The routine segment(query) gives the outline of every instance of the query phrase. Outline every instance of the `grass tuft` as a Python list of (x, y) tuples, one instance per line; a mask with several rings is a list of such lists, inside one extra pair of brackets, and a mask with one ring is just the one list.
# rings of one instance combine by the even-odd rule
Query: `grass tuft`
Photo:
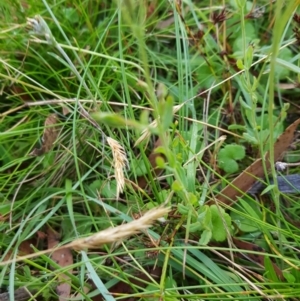
[[(299, 50), (300, 40), (300, 1), (207, 0), (173, 1), (164, 0), (142, 1), (79, 0), (73, 1), (27, 0), (23, 1), (0, 1), (0, 297), (11, 298), (15, 293), (24, 292), (50, 301), (62, 298), (56, 290), (64, 286), (67, 297), (88, 300), (254, 300), (269, 299), (296, 300), (300, 294), (299, 254), (300, 235), (298, 194), (284, 194), (278, 188), (276, 177), (299, 173), (300, 149), (297, 137), (293, 138), (293, 129), (281, 136), (299, 118), (300, 66)], [(254, 179), (265, 184), (264, 192), (254, 196), (240, 189), (246, 178), (245, 174), (257, 174), (257, 165), (263, 177)], [(71, 253), (58, 262), (50, 253), (61, 248), (72, 248)], [(281, 161), (287, 170), (277, 171), (274, 159), (281, 150), (286, 151)], [(271, 171), (261, 165), (268, 151), (271, 159)], [(54, 233), (56, 248), (49, 248), (49, 233)], [(220, 202), (220, 192), (224, 193), (225, 203)], [(279, 136), (286, 138), (276, 143)], [(292, 141), (287, 150), (286, 141)]]

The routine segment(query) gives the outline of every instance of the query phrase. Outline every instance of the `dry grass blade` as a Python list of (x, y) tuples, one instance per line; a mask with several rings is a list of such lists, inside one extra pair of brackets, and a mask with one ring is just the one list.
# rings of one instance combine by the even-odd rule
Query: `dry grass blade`
[(125, 180), (123, 168), (124, 169), (128, 163), (127, 157), (123, 147), (119, 144), (119, 142), (109, 137), (107, 137), (107, 141), (112, 151), (113, 156), (114, 170), (115, 177), (117, 184), (117, 200), (119, 197), (120, 193), (122, 193), (125, 185)]

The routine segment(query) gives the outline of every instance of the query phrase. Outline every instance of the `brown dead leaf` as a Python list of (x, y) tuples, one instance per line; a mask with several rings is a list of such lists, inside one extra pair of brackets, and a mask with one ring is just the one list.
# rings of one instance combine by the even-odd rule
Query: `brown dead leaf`
[[(82, 294), (78, 292), (77, 292), (73, 294), (72, 293), (71, 299), (81, 300), (85, 299), (84, 298), (83, 294)], [(88, 294), (90, 290), (90, 287), (84, 286), (82, 289), (84, 294)], [(94, 300), (93, 297), (92, 300)], [(102, 295), (97, 295), (100, 296)], [(101, 298), (100, 300), (102, 300)]]
[(155, 1), (153, 2), (148, 4), (147, 9), (146, 17), (147, 19), (151, 17), (155, 12), (157, 8), (157, 3), (155, 3)]
[(21, 100), (25, 102), (30, 101), (34, 100), (33, 99), (33, 97), (26, 91), (25, 91), (23, 87), (15, 85), (14, 85), (12, 86), (11, 87), (11, 93), (16, 96), (20, 98)]
[[(264, 170), (262, 162), (263, 158), (258, 159), (246, 169), (237, 177), (229, 184), (218, 194), (216, 198), (217, 202), (222, 203), (226, 205), (231, 205), (241, 196), (247, 191), (251, 188), (258, 178), (264, 178)], [(280, 160), (283, 154), (293, 142), (296, 129), (300, 123), (300, 119), (298, 119), (287, 128), (284, 132), (277, 140), (274, 145), (274, 160), (276, 161)], [(265, 156), (265, 160), (266, 170), (270, 169), (271, 165), (269, 158), (270, 155), (268, 151)], [(210, 205), (214, 203), (212, 200), (208, 204)]]
[(33, 252), (33, 250), (31, 246), (36, 246), (36, 241), (37, 243), (36, 239), (29, 239), (24, 241), (20, 244), (20, 245), (18, 249), (19, 249), (19, 255), (25, 255), (32, 254)]
[(65, 116), (71, 113), (71, 110), (66, 106), (62, 106), (62, 112), (64, 116)]
[[(32, 249), (31, 245), (36, 246), (37, 244), (37, 240), (33, 238), (31, 239), (27, 239), (29, 240), (22, 241), (18, 248), (18, 253), (20, 256), (24, 256), (29, 255), (33, 253), (33, 249)], [(5, 260), (10, 260), (8, 259), (12, 257), (13, 252), (14, 251), (10, 250), (9, 251), (6, 255), (4, 259)], [(1, 298), (0, 300), (1, 301)]]
[(9, 215), (8, 214), (4, 215), (0, 214), (0, 222), (4, 222), (8, 220), (9, 219)]
[(45, 240), (47, 238), (47, 234), (41, 231), (37, 231), (36, 234), (37, 232), (37, 239), (40, 240)]
[[(17, 289), (14, 291), (14, 300), (21, 301), (31, 300), (35, 300), (32, 295), (36, 293), (36, 290), (31, 290), (29, 291), (26, 287), (22, 287)], [(0, 294), (0, 301), (8, 301), (12, 299), (11, 297), (12, 297), (9, 292), (5, 292)]]
[(57, 115), (55, 114), (50, 114), (46, 119), (44, 125), (45, 126), (43, 135), (42, 140), (42, 144), (41, 148), (35, 148), (30, 154), (30, 155), (35, 156), (39, 156), (49, 152), (52, 148), (54, 143), (57, 139), (59, 130), (57, 126), (59, 119)]
[[(157, 177), (162, 173), (162, 169), (158, 168), (156, 164), (156, 159), (160, 157), (164, 159), (164, 156), (161, 154), (156, 152), (156, 150), (160, 145), (161, 147), (161, 142), (158, 138), (154, 145), (154, 147), (148, 158), (150, 164), (153, 172), (154, 176)], [(148, 181), (146, 177), (144, 176), (141, 176), (137, 177), (137, 183), (139, 188), (144, 189), (147, 187), (148, 183)]]
[[(65, 248), (63, 249), (58, 249), (53, 252), (51, 256), (52, 260), (56, 262), (60, 267), (65, 267), (69, 266), (73, 264), (73, 258), (72, 253), (70, 248)], [(63, 274), (61, 274), (58, 278), (60, 284), (57, 286), (56, 291), (59, 297), (59, 301), (64, 301), (69, 298), (70, 298), (71, 290), (70, 279), (67, 275)], [(59, 234), (49, 227), (47, 230), (48, 240), (48, 249), (54, 248), (54, 247), (58, 245), (60, 241), (60, 237)], [(72, 270), (72, 269), (68, 270), (71, 274)]]
[[(255, 251), (256, 252), (265, 253), (265, 250), (261, 247), (255, 244), (248, 242), (242, 241), (236, 238), (232, 238), (234, 243), (238, 249), (243, 250)], [(252, 260), (254, 262), (258, 264), (263, 267), (265, 266), (264, 262), (264, 258), (265, 256), (261, 254), (254, 254), (248, 253), (244, 256)], [(272, 261), (273, 268), (277, 275), (280, 280), (284, 280), (284, 277), (282, 272), (278, 266), (274, 263)]]

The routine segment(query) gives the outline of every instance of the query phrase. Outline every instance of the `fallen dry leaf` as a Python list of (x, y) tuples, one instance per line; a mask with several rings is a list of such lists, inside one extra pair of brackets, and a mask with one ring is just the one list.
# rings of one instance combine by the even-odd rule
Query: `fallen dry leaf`
[(71, 113), (71, 111), (67, 106), (63, 105), (62, 108), (62, 112), (64, 116), (65, 116)]
[[(37, 244), (37, 240), (34, 238), (32, 238), (21, 242), (18, 248), (18, 253), (20, 256), (24, 256), (29, 255), (33, 253), (33, 249), (32, 249), (31, 245), (36, 246)], [(13, 251), (11, 250), (9, 250), (9, 251), (6, 255), (4, 259), (5, 260), (9, 260), (9, 259), (12, 255)], [(0, 300), (1, 301), (1, 298)]]
[[(76, 292), (77, 293), (72, 294), (71, 299), (82, 300), (84, 300), (84, 297), (82, 293)], [(84, 294), (88, 294), (90, 290), (90, 287), (84, 286), (82, 289), (82, 290)], [(94, 300), (93, 297), (92, 300)], [(100, 296), (102, 295), (97, 295)]]
[(42, 144), (41, 148), (35, 148), (30, 154), (30, 155), (35, 156), (39, 156), (49, 152), (52, 148), (54, 143), (57, 139), (59, 130), (57, 126), (59, 119), (57, 115), (55, 114), (50, 114), (46, 119), (44, 125), (45, 126), (43, 135), (42, 140)]
[[(234, 243), (238, 248), (240, 250), (246, 250), (258, 252), (263, 253), (265, 253), (265, 250), (259, 246), (255, 244), (248, 242), (242, 241), (236, 238), (232, 238)], [(265, 260), (264, 259), (265, 255), (259, 254), (254, 254), (248, 253), (244, 256), (252, 260), (254, 262), (258, 264), (263, 267), (265, 266), (264, 262)], [(277, 275), (280, 280), (284, 280), (284, 277), (282, 272), (278, 266), (272, 262), (273, 268)]]
[[(14, 300), (19, 301), (34, 300), (36, 299), (32, 299), (32, 294), (36, 293), (34, 292), (36, 291), (29, 291), (26, 287), (22, 287), (17, 289), (14, 291)], [(10, 301), (11, 299), (11, 297), (9, 293), (7, 292), (5, 292), (0, 294), (0, 301)]]
[(25, 91), (23, 87), (15, 85), (14, 85), (12, 86), (11, 87), (11, 91), (13, 95), (14, 93), (14, 95), (19, 97), (21, 100), (25, 102), (33, 100), (33, 98), (26, 90)]
[[(220, 192), (216, 197), (217, 202), (222, 203), (227, 205), (231, 205), (241, 196), (247, 191), (251, 188), (258, 178), (264, 178), (264, 169), (262, 160), (262, 157), (254, 162)], [(277, 140), (274, 145), (274, 158), (275, 162), (281, 159), (283, 154), (293, 142), (296, 129), (300, 123), (300, 119), (298, 119), (287, 128), (284, 132)], [(271, 167), (271, 163), (269, 160), (270, 154), (268, 151), (264, 158), (267, 171)], [(214, 203), (214, 200), (207, 203), (210, 205)]]
[(34, 238), (23, 241), (20, 245), (18, 249), (19, 251), (19, 255), (25, 255), (33, 253), (33, 250), (31, 246), (36, 246), (36, 241), (37, 243), (36, 239), (32, 239)]
[[(72, 253), (70, 248), (65, 248), (63, 249), (58, 249), (53, 252), (51, 256), (52, 260), (56, 262), (60, 267), (65, 267), (69, 266), (73, 264), (73, 258)], [(61, 283), (56, 287), (56, 291), (59, 297), (59, 301), (64, 301), (69, 298), (70, 298), (71, 291), (70, 278), (66, 275), (61, 273), (58, 277), (58, 281)], [(48, 249), (51, 249), (57, 246), (60, 242), (60, 238), (59, 234), (50, 228), (47, 229), (48, 243)], [(68, 270), (71, 274), (72, 270), (72, 269)]]

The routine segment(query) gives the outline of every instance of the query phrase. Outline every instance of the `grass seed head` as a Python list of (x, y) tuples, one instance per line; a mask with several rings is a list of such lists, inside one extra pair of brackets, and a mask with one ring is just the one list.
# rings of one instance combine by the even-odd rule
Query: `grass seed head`
[(113, 157), (114, 172), (117, 185), (117, 200), (119, 197), (120, 193), (122, 193), (124, 189), (125, 184), (124, 169), (128, 164), (128, 160), (124, 149), (120, 144), (119, 142), (115, 140), (110, 137), (107, 137), (107, 141), (112, 151)]

